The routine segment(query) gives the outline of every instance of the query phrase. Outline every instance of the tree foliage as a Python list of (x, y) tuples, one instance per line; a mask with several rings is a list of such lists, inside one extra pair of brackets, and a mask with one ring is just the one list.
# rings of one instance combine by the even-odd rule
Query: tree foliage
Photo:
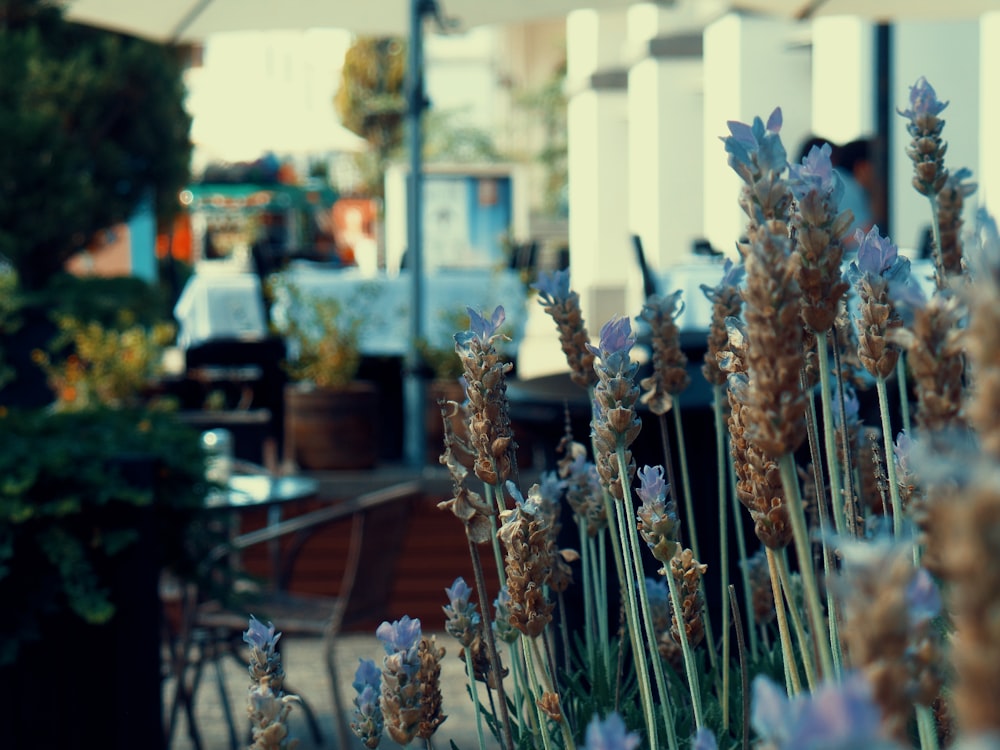
[(66, 260), (86, 246), (98, 231), (127, 219), (145, 199), (152, 199), (164, 219), (176, 208), (176, 195), (189, 178), (190, 119), (183, 107), (184, 91), (176, 51), (143, 41), (64, 22), (59, 9), (47, 0), (0, 0), (0, 153), (0, 254), (14, 266), (25, 289), (39, 289), (62, 268)]

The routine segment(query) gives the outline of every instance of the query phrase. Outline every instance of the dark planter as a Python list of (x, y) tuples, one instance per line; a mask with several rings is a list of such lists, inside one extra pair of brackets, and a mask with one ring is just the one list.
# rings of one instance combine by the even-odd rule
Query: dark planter
[[(88, 625), (68, 609), (53, 613), (40, 624), (40, 639), (23, 644), (14, 663), (0, 668), (0, 701), (5, 707), (3, 748), (49, 748), (64, 750), (164, 748), (162, 719), (160, 645), (161, 625), (158, 592), (160, 549), (153, 507), (116, 508), (115, 528), (127, 524), (138, 530), (139, 540), (120, 552), (97, 571), (108, 588), (117, 611), (105, 625)], [(135, 482), (153, 482), (153, 461), (140, 459), (121, 462), (123, 471)]]
[(300, 384), (288, 385), (285, 390), (285, 439), (286, 455), (301, 468), (307, 470), (333, 470), (370, 469), (376, 465), (378, 457), (378, 391), (372, 383), (356, 381), (341, 389), (322, 389)]

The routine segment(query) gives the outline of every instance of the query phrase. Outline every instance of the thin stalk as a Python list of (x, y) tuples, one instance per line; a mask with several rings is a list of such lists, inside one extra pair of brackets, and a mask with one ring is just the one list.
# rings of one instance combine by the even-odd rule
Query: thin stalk
[(794, 657), (794, 651), (788, 626), (787, 616), (781, 590), (779, 574), (775, 558), (775, 552), (770, 547), (765, 547), (769, 570), (775, 610), (777, 619), (785, 673), (786, 691), (789, 696), (797, 695), (801, 690), (801, 683)]
[(920, 705), (915, 705), (920, 745), (921, 750), (938, 750), (939, 748), (937, 733), (934, 716), (930, 708)]
[[(499, 585), (502, 587), (506, 585), (506, 573), (498, 535), (492, 532), (491, 539), (495, 563), (497, 568)], [(487, 504), (494, 502), (494, 486), (484, 483), (484, 491), (486, 495)], [(498, 509), (502, 509), (502, 500), (497, 500)], [(490, 600), (486, 599), (480, 599), (484, 602)], [(497, 523), (499, 520), (499, 516), (497, 516)], [(495, 528), (496, 522), (493, 523)]]
[(817, 684), (815, 669), (813, 664), (812, 649), (798, 608), (792, 598), (792, 587), (784, 549), (781, 554), (775, 554), (781, 584), (798, 643), (803, 666), (810, 691), (815, 691)]
[[(698, 545), (692, 496), (686, 451), (686, 444), (681, 415), (680, 401), (675, 396), (673, 403), (674, 426), (677, 436), (678, 454), (685, 505), (690, 520), (691, 548), (697, 561), (702, 562)], [(706, 607), (703, 615), (705, 626), (705, 635), (710, 664), (713, 671), (717, 668), (717, 660), (713, 629), (708, 608)], [(704, 578), (700, 580), (699, 585), (703, 599), (707, 602)]]
[(526, 670), (530, 686), (531, 706), (529, 710), (534, 714), (538, 721), (539, 732), (544, 750), (552, 750), (551, 741), (545, 716), (538, 706), (538, 699), (541, 695), (539, 688), (537, 673), (533, 663), (531, 654), (526, 645), (527, 636), (522, 634), (519, 639), (520, 648), (526, 664)]
[(750, 700), (749, 677), (747, 663), (747, 651), (743, 632), (743, 625), (736, 594), (735, 587), (731, 585), (728, 588), (728, 597), (731, 603), (735, 627), (740, 667), (741, 681), (742, 711), (743, 715), (741, 723), (742, 727), (742, 750), (748, 750), (749, 746), (750, 710)]
[(911, 417), (909, 400), (908, 395), (906, 370), (905, 353), (901, 352), (896, 364), (896, 371), (898, 388), (899, 390), (901, 414), (903, 429), (909, 433), (911, 430)]
[(636, 599), (636, 588), (635, 573), (625, 557), (627, 539), (622, 510), (621, 503), (615, 500), (606, 491), (605, 496), (606, 512), (610, 528), (614, 554), (621, 587), (625, 589), (626, 620), (638, 675), (638, 683), (642, 705), (647, 726), (647, 734), (651, 747), (656, 747), (657, 729), (645, 652), (641, 642), (641, 627)]
[(696, 729), (702, 729), (703, 723), (699, 679), (690, 644), (687, 637), (686, 628), (683, 618), (682, 604), (676, 582), (669, 568), (666, 573), (666, 577), (670, 594), (674, 615), (677, 621), (677, 629), (685, 665), (685, 669), (692, 701), (692, 708), (695, 721)]
[(592, 580), (595, 586), (595, 614), (598, 633), (606, 674), (611, 675), (610, 633), (608, 620), (607, 575), (606, 567), (607, 561), (606, 539), (607, 533), (606, 528), (599, 531), (596, 540), (592, 537), (588, 538), (588, 545), (591, 551)]
[(728, 731), (730, 720), (729, 711), (731, 642), (730, 625), (729, 568), (727, 482), (725, 444), (722, 421), (722, 386), (715, 386), (713, 390), (713, 409), (715, 420), (716, 450), (717, 460), (719, 538), (721, 562), (720, 571), (722, 602), (722, 675), (723, 679), (722, 694), (722, 717), (724, 730)]
[(471, 652), (467, 650), (465, 662), (467, 675), (469, 682), (469, 686), (475, 712), (477, 736), (479, 744), (480, 750), (485, 750), (485, 740), (482, 723), (482, 718), (480, 705), (472, 661), (472, 657)]
[(595, 626), (594, 611), (595, 598), (594, 593), (591, 566), (593, 549), (588, 540), (586, 519), (581, 516), (576, 516), (578, 531), (583, 581), (584, 607), (585, 620), (586, 648), (588, 666), (592, 667), (595, 657), (594, 649), (597, 641), (597, 634)]
[[(835, 530), (838, 535), (842, 536), (846, 535), (846, 523), (844, 511), (844, 499), (841, 487), (841, 477), (835, 442), (835, 432), (833, 414), (831, 406), (830, 369), (827, 339), (827, 331), (816, 332), (819, 363), (823, 425), (823, 436)], [(817, 487), (817, 494), (821, 492), (821, 487)]]
[(840, 432), (841, 442), (841, 451), (844, 457), (844, 497), (847, 535), (855, 536), (855, 520), (857, 516), (855, 508), (855, 498), (854, 465), (847, 427), (846, 406), (843, 373), (839, 348), (834, 345), (833, 350), (833, 356), (838, 397), (838, 403), (840, 422), (843, 427)]
[[(571, 727), (570, 729), (568, 722), (564, 712), (562, 720), (558, 722), (563, 739), (565, 748), (572, 748), (574, 744)], [(545, 663), (538, 646), (538, 637), (528, 639), (531, 648), (532, 658), (537, 662)], [(542, 676), (545, 690), (558, 696), (555, 687), (553, 674), (552, 681), (548, 680), (543, 669)]]
[[(501, 731), (504, 746), (509, 750), (514, 748), (513, 737), (502, 678), (502, 669), (494, 635), (492, 628), (487, 620), (482, 628), (491, 669), (495, 677), (496, 688), (498, 695)], [(485, 612), (485, 603), (489, 601), (481, 559), (476, 545), (467, 534), (467, 539), (472, 562), (475, 582), (479, 599), (482, 604)]]
[[(635, 509), (630, 489), (626, 483), (624, 487), (625, 500), (619, 504), (622, 512), (619, 522), (623, 520), (629, 529), (628, 544), (633, 566), (639, 579), (636, 585), (648, 649), (657, 689), (661, 699), (664, 722), (667, 729), (669, 747), (673, 750), (677, 750), (677, 742), (674, 730), (672, 708), (661, 660), (657, 646), (657, 635), (653, 627), (650, 605), (645, 583), (644, 569), (639, 548), (639, 541), (636, 531), (638, 527)], [(619, 471), (624, 472), (624, 449), (619, 450)]]
[[(757, 627), (752, 604), (752, 589), (750, 581), (748, 565), (749, 559), (747, 553), (742, 516), (741, 504), (737, 496), (735, 468), (733, 463), (732, 456), (727, 444), (726, 454), (728, 470), (730, 497), (730, 503), (732, 510), (735, 534), (740, 561), (740, 568), (745, 606), (747, 610), (747, 627), (750, 637), (750, 648), (753, 659), (757, 658), (759, 650)], [(721, 413), (717, 418), (721, 419)]]
[(888, 408), (888, 399), (885, 379), (879, 376), (876, 381), (883, 437), (885, 466), (893, 515), (893, 533), (899, 539), (902, 534), (902, 527), (903, 515), (896, 474), (894, 457), (892, 432)]
[(786, 454), (779, 459), (779, 465), (783, 487), (788, 505), (794, 540), (804, 589), (804, 593), (815, 645), (819, 655), (823, 675), (830, 676), (834, 675), (833, 661), (821, 604), (814, 570), (812, 564), (809, 539), (798, 482), (795, 472), (794, 460), (791, 454)]

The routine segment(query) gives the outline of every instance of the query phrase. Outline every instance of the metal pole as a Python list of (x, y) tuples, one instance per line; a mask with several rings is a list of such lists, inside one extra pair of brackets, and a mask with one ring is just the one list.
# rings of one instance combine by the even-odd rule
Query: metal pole
[(414, 468), (422, 468), (425, 462), (426, 430), (424, 420), (426, 385), (417, 345), (424, 335), (423, 325), (424, 309), (424, 281), (422, 235), (423, 204), (422, 197), (422, 141), (421, 116), (428, 103), (424, 94), (423, 19), (435, 11), (436, 3), (432, 0), (410, 0), (410, 29), (408, 53), (408, 108), (407, 117), (410, 164), (408, 179), (407, 214), (407, 249), (408, 269), (411, 277), (410, 333), (404, 366), (404, 457), (407, 465)]

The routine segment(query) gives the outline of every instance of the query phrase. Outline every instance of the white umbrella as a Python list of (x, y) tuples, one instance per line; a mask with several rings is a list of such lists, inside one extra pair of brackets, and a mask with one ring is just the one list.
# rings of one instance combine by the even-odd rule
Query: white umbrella
[[(158, 41), (193, 42), (215, 32), (245, 30), (282, 30), (316, 28), (343, 28), (359, 33), (408, 34), (411, 0), (228, 0), (69, 0), (66, 5), (66, 18), (75, 22), (107, 28)], [(563, 16), (579, 7), (624, 8), (636, 0), (592, 0), (582, 3), (577, 0), (447, 0), (441, 3), (443, 15), (458, 22), (460, 28), (495, 23), (506, 23)]]

